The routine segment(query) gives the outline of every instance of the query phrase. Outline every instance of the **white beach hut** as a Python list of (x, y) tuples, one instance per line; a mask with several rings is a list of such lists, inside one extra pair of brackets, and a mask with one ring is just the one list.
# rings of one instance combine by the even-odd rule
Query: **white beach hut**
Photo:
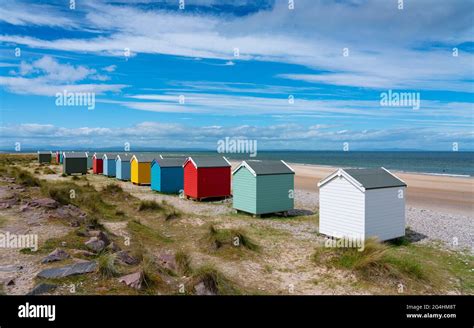
[(320, 213), (319, 224), (319, 233), (338, 238), (351, 238), (364, 239), (375, 237), (382, 241), (397, 238), (405, 235), (405, 201), (406, 183), (382, 167), (374, 169), (339, 169), (318, 183), (320, 189), (319, 198)]

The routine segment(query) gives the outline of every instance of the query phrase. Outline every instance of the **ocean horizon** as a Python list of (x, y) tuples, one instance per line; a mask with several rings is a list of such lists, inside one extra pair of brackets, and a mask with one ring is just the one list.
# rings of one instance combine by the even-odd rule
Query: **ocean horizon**
[[(179, 149), (173, 150), (145, 149), (136, 149), (135, 152), (158, 152), (165, 155), (190, 156), (195, 155), (208, 156), (217, 155), (224, 156), (230, 160), (247, 160), (251, 159), (270, 160), (283, 160), (288, 163), (293, 163), (311, 165), (352, 168), (365, 168), (384, 167), (390, 170), (397, 171), (429, 174), (436, 175), (459, 176), (470, 177), (474, 176), (474, 151), (403, 151), (399, 150), (383, 151), (309, 151), (297, 150), (293, 151), (283, 150), (266, 150), (258, 151), (255, 157), (251, 157), (248, 153), (219, 153), (209, 150), (199, 150), (193, 149), (187, 150)], [(110, 148), (108, 149), (96, 149), (92, 151), (111, 151), (116, 152), (120, 150)], [(71, 151), (85, 151), (85, 149), (68, 149)], [(24, 153), (33, 152), (24, 150)], [(130, 152), (134, 152), (133, 148)]]

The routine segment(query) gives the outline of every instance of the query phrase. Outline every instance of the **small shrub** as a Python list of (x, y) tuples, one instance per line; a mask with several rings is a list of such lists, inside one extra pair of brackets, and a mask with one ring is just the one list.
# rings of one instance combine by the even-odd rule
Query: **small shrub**
[(53, 199), (64, 205), (70, 204), (71, 203), (70, 190), (71, 189), (66, 186), (50, 186), (47, 190), (48, 195)]
[(115, 183), (111, 184), (108, 184), (102, 191), (108, 194), (118, 194), (123, 192), (123, 190), (121, 186)]
[(16, 181), (20, 184), (26, 186), (32, 187), (39, 186), (41, 185), (40, 181), (30, 173), (26, 171), (22, 170), (20, 170), (16, 175)]
[(158, 203), (156, 201), (150, 200), (142, 200), (139, 205), (138, 210), (139, 211), (146, 211), (157, 210), (161, 210), (162, 208), (162, 206)]
[(181, 274), (185, 275), (189, 275), (192, 271), (191, 266), (191, 261), (189, 256), (186, 252), (179, 250), (175, 255), (175, 259), (177, 267), (177, 271)]
[(108, 253), (104, 253), (98, 257), (98, 267), (99, 273), (102, 277), (107, 278), (115, 277), (116, 276), (120, 273), (115, 265), (116, 255), (114, 254)]
[(255, 243), (248, 237), (244, 231), (236, 229), (217, 229), (214, 225), (210, 225), (207, 235), (206, 239), (215, 249), (219, 249), (225, 246), (239, 247), (243, 247), (249, 250), (256, 251), (259, 249), (259, 246)]
[(214, 294), (221, 295), (236, 295), (241, 294), (241, 292), (234, 283), (218, 270), (214, 267), (210, 265), (205, 265), (197, 270), (193, 276), (192, 283), (193, 289), (197, 284), (203, 283), (207, 290)]

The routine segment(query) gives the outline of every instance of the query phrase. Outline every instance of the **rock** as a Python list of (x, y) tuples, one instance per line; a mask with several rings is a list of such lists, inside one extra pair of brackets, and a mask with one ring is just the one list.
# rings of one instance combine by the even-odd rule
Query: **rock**
[(105, 245), (106, 246), (110, 244), (110, 240), (108, 236), (105, 232), (101, 231), (100, 231), (97, 237), (98, 239), (103, 241)]
[(37, 277), (42, 278), (60, 278), (69, 276), (74, 275), (89, 273), (95, 271), (97, 267), (97, 263), (93, 261), (87, 261), (78, 263), (61, 267), (45, 269), (38, 273)]
[(206, 286), (208, 285), (204, 282), (200, 282), (194, 286), (194, 288), (196, 295), (217, 295), (217, 292), (215, 286)]
[(139, 263), (139, 260), (136, 258), (130, 255), (129, 254), (127, 251), (120, 251), (116, 253), (116, 259), (121, 262), (128, 265), (135, 265)]
[(62, 247), (66, 247), (67, 246), (67, 242), (66, 241), (62, 241), (61, 244)]
[(32, 200), (29, 204), (30, 206), (35, 207), (44, 207), (54, 209), (58, 207), (59, 205), (59, 203), (53, 199), (49, 198), (40, 198), (42, 199), (38, 199)]
[(114, 253), (119, 252), (121, 250), (119, 246), (114, 242), (111, 242), (107, 247), (107, 249)]
[(164, 268), (172, 271), (176, 271), (177, 265), (175, 259), (175, 255), (171, 253), (160, 253), (157, 259), (159, 265)]
[(87, 232), (90, 236), (95, 237), (98, 239), (103, 241), (104, 242), (106, 246), (110, 244), (110, 240), (107, 234), (107, 233), (104, 232), (99, 230), (91, 230)]
[(86, 247), (92, 250), (97, 253), (103, 251), (106, 246), (104, 241), (99, 239), (98, 237), (92, 237), (86, 242), (85, 243)]
[(59, 219), (70, 220), (78, 221), (80, 222), (84, 222), (87, 215), (87, 214), (78, 207), (70, 204), (62, 206), (61, 206), (56, 209), (55, 214)]
[(63, 250), (57, 248), (47, 256), (41, 261), (42, 264), (50, 262), (59, 261), (69, 258), (70, 256), (68, 253)]
[(78, 220), (74, 220), (72, 221), (68, 224), (72, 227), (78, 227), (80, 226), (80, 222)]
[(138, 271), (138, 272), (123, 276), (119, 278), (119, 282), (125, 283), (128, 286), (136, 289), (140, 289), (143, 281), (143, 273), (140, 271)]
[(15, 280), (12, 278), (8, 279), (4, 282), (5, 287), (6, 286), (11, 286), (15, 285)]
[(47, 293), (57, 288), (57, 285), (45, 283), (41, 283), (36, 286), (29, 292), (28, 291), (27, 295), (39, 295)]

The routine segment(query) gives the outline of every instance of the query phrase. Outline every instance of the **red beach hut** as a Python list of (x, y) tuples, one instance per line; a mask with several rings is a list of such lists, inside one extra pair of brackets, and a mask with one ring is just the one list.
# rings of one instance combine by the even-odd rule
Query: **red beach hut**
[(93, 164), (92, 162), (93, 169), (93, 173), (96, 174), (102, 174), (103, 172), (103, 160), (102, 158), (104, 154), (102, 153), (95, 153), (93, 156)]
[(184, 171), (184, 194), (186, 198), (194, 198), (200, 200), (204, 198), (225, 197), (229, 197), (231, 194), (231, 163), (224, 157), (188, 157), (183, 165)]

